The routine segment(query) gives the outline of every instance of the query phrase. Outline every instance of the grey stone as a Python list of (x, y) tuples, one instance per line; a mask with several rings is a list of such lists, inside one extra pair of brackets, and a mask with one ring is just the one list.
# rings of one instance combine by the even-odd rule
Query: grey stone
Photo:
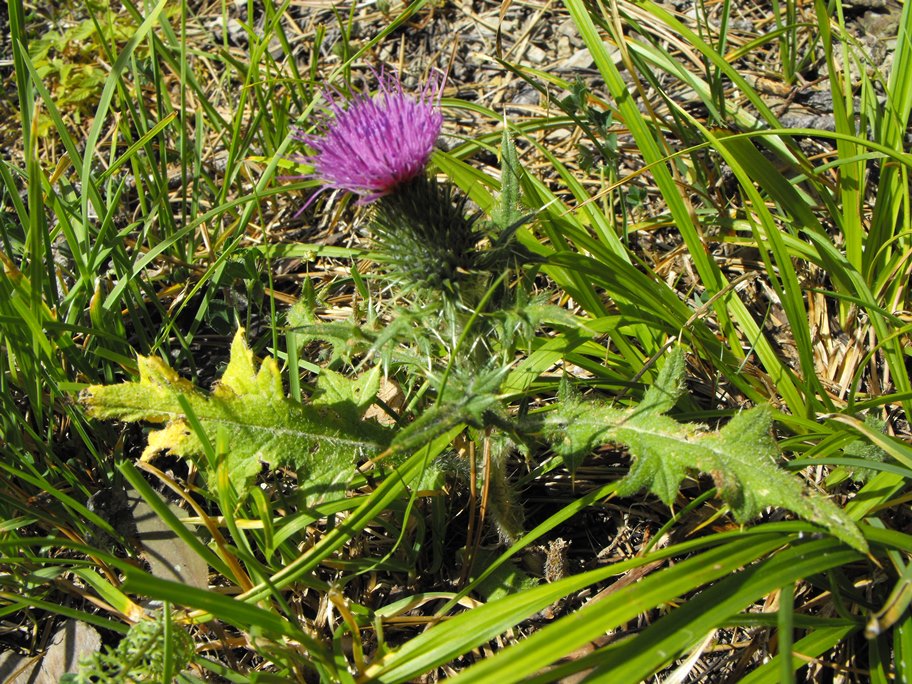
[(77, 672), (80, 658), (98, 651), (101, 645), (101, 638), (98, 632), (88, 624), (68, 619), (53, 635), (43, 656), (27, 657), (9, 652), (0, 654), (0, 680), (6, 684), (56, 684), (64, 674)]

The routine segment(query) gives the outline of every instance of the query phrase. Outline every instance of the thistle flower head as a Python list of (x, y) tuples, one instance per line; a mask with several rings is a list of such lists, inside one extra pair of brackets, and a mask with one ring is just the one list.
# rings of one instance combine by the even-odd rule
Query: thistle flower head
[(318, 124), (316, 134), (295, 133), (295, 137), (313, 149), (312, 154), (302, 160), (314, 167), (310, 177), (320, 180), (325, 188), (340, 189), (360, 196), (359, 203), (367, 203), (391, 193), (423, 172), (441, 130), (443, 118), (438, 106), (443, 80), (441, 76), (433, 75), (416, 96), (405, 93), (398, 75), (378, 72), (379, 91), (373, 96), (366, 92), (347, 98), (337, 91), (327, 91), (328, 112)]

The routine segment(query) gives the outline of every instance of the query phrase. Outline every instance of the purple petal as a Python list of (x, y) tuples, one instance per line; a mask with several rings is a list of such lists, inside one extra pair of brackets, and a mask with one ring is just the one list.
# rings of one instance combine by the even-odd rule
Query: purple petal
[(315, 153), (303, 159), (314, 167), (310, 177), (320, 180), (326, 188), (340, 189), (360, 196), (360, 203), (366, 203), (393, 192), (398, 187), (423, 173), (442, 127), (443, 118), (438, 106), (443, 83), (442, 76), (432, 76), (416, 97), (405, 93), (397, 75), (378, 73), (379, 89), (373, 97), (365, 93), (358, 94), (347, 100), (337, 91), (327, 91), (325, 95), (331, 115), (316, 123), (319, 133), (311, 135), (297, 133), (296, 137), (313, 149)]

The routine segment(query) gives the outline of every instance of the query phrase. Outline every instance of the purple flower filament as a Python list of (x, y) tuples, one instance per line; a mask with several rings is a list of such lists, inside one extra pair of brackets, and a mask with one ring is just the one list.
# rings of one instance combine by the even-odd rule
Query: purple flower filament
[(367, 203), (394, 192), (398, 187), (423, 173), (442, 127), (443, 118), (439, 108), (442, 78), (431, 77), (417, 97), (405, 94), (398, 76), (381, 74), (378, 74), (379, 90), (373, 97), (366, 93), (358, 94), (347, 101), (338, 91), (326, 93), (331, 114), (318, 124), (318, 133), (313, 135), (296, 132), (296, 137), (314, 150), (312, 155), (303, 158), (314, 167), (310, 177), (320, 180), (326, 189), (331, 188), (346, 191), (360, 196), (359, 203)]

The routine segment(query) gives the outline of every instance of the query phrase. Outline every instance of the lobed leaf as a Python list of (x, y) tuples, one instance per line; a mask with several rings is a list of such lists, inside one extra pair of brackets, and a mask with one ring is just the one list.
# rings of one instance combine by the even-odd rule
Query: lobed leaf
[[(147, 460), (166, 450), (182, 457), (193, 458), (206, 454), (202, 438), (224, 445), (225, 452), (218, 457), (224, 460), (234, 486), (243, 494), (264, 462), (272, 466), (289, 465), (301, 471), (313, 488), (330, 485), (347, 476), (358, 459), (379, 452), (389, 441), (387, 431), (378, 424), (360, 419), (376, 388), (378, 375), (370, 372), (362, 379), (344, 382), (335, 376), (328, 376), (318, 385), (323, 399), (305, 406), (285, 397), (280, 373), (274, 359), (267, 357), (258, 365), (240, 329), (232, 342), (230, 359), (221, 380), (211, 393), (203, 392), (156, 357), (138, 357), (139, 381), (106, 386), (96, 385), (85, 390), (81, 398), (92, 417), (133, 422), (165, 423), (164, 427), (150, 433), (142, 458)], [(201, 437), (191, 426), (191, 418), (198, 420), (205, 434)]]
[(708, 431), (697, 425), (680, 423), (662, 414), (672, 407), (681, 390), (684, 367), (680, 350), (672, 353), (656, 383), (639, 406), (620, 410), (600, 401), (586, 401), (568, 394), (563, 397), (557, 408), (545, 418), (545, 434), (571, 469), (602, 443), (614, 442), (627, 446), (635, 462), (617, 490), (619, 495), (630, 495), (644, 488), (653, 492), (669, 506), (673, 503), (684, 478), (691, 472), (710, 474), (723, 500), (729, 505), (736, 520), (742, 523), (756, 517), (767, 507), (783, 508), (810, 522), (823, 526), (832, 534), (854, 548), (867, 552), (867, 544), (855, 524), (843, 510), (823, 496), (811, 494), (797, 477), (776, 466), (778, 452), (770, 431), (772, 421), (769, 407), (759, 407), (740, 413), (719, 431)]

